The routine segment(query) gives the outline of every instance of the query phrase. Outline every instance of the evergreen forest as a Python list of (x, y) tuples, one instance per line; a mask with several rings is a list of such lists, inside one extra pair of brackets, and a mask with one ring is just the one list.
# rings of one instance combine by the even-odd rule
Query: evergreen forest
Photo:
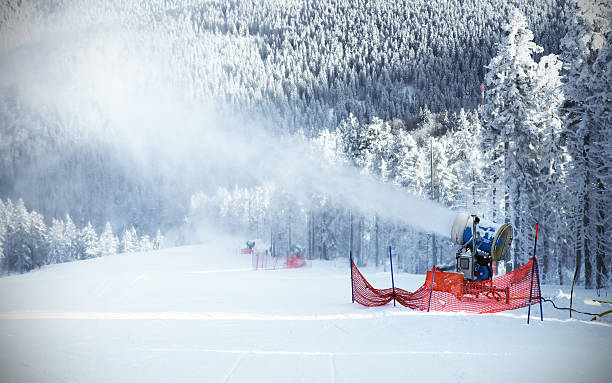
[(401, 270), (415, 274), (454, 261), (456, 247), (442, 236), (402, 220), (366, 201), (356, 202), (344, 196), (360, 183), (340, 182), (346, 174), (458, 211), (476, 214), (491, 221), (511, 223), (515, 231), (512, 252), (498, 267), (507, 271), (526, 263), (533, 253), (535, 224), (539, 224), (538, 251), (544, 283), (569, 284), (575, 276), (587, 289), (610, 286), (612, 261), (610, 232), (612, 141), (612, 6), (604, 0), (480, 0), (400, 1), (233, 0), (207, 1), (169, 0), (164, 2), (114, 1), (91, 3), (84, 0), (8, 1), (0, 7), (0, 269), (7, 273), (28, 271), (49, 264), (197, 242), (207, 227), (258, 240), (280, 255), (300, 246), (310, 259), (346, 258), (350, 249), (358, 264), (386, 265), (386, 250), (392, 246)]

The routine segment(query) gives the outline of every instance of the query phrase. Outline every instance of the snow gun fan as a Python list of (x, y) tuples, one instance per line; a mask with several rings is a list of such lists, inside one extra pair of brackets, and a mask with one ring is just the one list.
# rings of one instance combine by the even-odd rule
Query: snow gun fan
[(477, 216), (464, 213), (459, 213), (456, 218), (451, 229), (451, 239), (458, 245), (462, 246), (456, 254), (456, 266), (457, 272), (464, 274), (464, 279), (472, 281), (490, 279), (492, 276), (492, 261), (499, 261), (508, 253), (512, 240), (512, 227), (507, 223), (499, 225), (481, 220)]

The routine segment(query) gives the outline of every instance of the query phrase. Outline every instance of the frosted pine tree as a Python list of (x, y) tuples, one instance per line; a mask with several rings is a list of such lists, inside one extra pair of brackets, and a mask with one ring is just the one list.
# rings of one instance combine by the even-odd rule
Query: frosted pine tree
[(434, 144), (429, 146), (433, 148), (433, 159), (430, 152), (429, 162), (431, 168), (431, 161), (433, 160), (433, 191), (432, 199), (439, 201), (447, 206), (454, 206), (460, 194), (460, 178), (464, 174), (457, 167), (461, 167), (461, 163), (456, 161), (452, 157), (455, 147), (455, 143), (447, 136), (443, 136), (439, 138), (431, 138)]
[(1, 198), (0, 200), (0, 271), (2, 271), (4, 267), (5, 262), (4, 253), (4, 242), (5, 240), (8, 221), (8, 215), (5, 204)]
[(474, 123), (469, 120), (467, 115), (462, 108), (457, 116), (456, 129), (446, 134), (451, 140), (445, 146), (447, 152), (449, 168), (450, 172), (457, 181), (454, 186), (456, 188), (457, 196), (455, 202), (452, 206), (472, 213), (483, 214), (489, 213), (484, 211), (486, 204), (480, 192), (479, 188), (484, 182), (482, 175), (483, 157), (481, 140), (482, 140), (480, 125), (478, 121)]
[(493, 164), (488, 171), (500, 174), (504, 190), (504, 211), (507, 221), (513, 225), (516, 233), (513, 246), (512, 262), (515, 267), (526, 262), (529, 251), (525, 240), (531, 232), (532, 218), (526, 215), (534, 197), (538, 175), (533, 143), (537, 140), (538, 128), (534, 123), (534, 116), (538, 111), (538, 106), (533, 103), (533, 87), (536, 81), (537, 65), (531, 55), (542, 52), (542, 48), (533, 42), (533, 33), (528, 29), (525, 17), (516, 9), (512, 12), (509, 23), (504, 27), (504, 35), (497, 49), (497, 54), (487, 67), (488, 71), (485, 77), (488, 89), (487, 93), (489, 102), (485, 105), (484, 114), (487, 128), (488, 150), (493, 151)]
[[(533, 99), (538, 108), (537, 112), (532, 117), (532, 123), (537, 129), (537, 136), (533, 142), (534, 148), (531, 156), (535, 161), (534, 165), (538, 168), (533, 201), (529, 206), (536, 221), (540, 223), (541, 239), (542, 243), (540, 254), (543, 279), (547, 281), (556, 277), (561, 280), (561, 259), (559, 259), (561, 252), (556, 240), (562, 236), (554, 235), (564, 230), (561, 216), (564, 206), (560, 202), (560, 198), (566, 187), (563, 183), (567, 179), (566, 170), (568, 166), (567, 150), (563, 141), (563, 125), (560, 115), (560, 108), (564, 99), (561, 84), (560, 72), (562, 64), (555, 55), (549, 55), (541, 58), (536, 71), (537, 79), (533, 88)], [(558, 270), (554, 274), (553, 269)]]
[(317, 137), (313, 141), (314, 145), (314, 149), (317, 153), (321, 153), (326, 161), (330, 163), (337, 163), (341, 161), (343, 156), (342, 151), (342, 138), (340, 134), (340, 130), (330, 131), (326, 129), (320, 131)]
[[(472, 136), (476, 146), (467, 156), (467, 161), (469, 164), (469, 189), (468, 194), (470, 195), (468, 206), (471, 211), (477, 211), (492, 220), (492, 207), (489, 199), (487, 193), (490, 189), (489, 182), (493, 179), (490, 175), (484, 173), (486, 157), (484, 151), (483, 138), (484, 130), (479, 116), (479, 112), (474, 111), (468, 116), (468, 130)], [(462, 129), (460, 124), (459, 128)]]
[(351, 113), (348, 118), (344, 120), (342, 120), (338, 128), (338, 134), (341, 138), (341, 145), (342, 151), (352, 163), (356, 164), (363, 148), (363, 138), (358, 120)]
[(101, 250), (99, 244), (98, 236), (93, 227), (90, 221), (86, 226), (80, 231), (78, 239), (79, 245), (81, 252), (81, 259), (85, 259), (99, 257), (101, 253)]
[(33, 266), (32, 258), (33, 250), (29, 244), (28, 221), (28, 213), (23, 201), (21, 199), (14, 205), (9, 199), (7, 206), (10, 210), (5, 239), (4, 249), (8, 271), (16, 271), (20, 273), (31, 270)]
[(162, 248), (164, 243), (164, 238), (159, 229), (158, 229), (156, 233), (156, 235), (153, 240), (153, 248), (154, 250), (158, 250)]
[(605, 252), (607, 241), (604, 234), (597, 224), (605, 214), (605, 205), (597, 202), (606, 198), (605, 193), (604, 178), (598, 177), (600, 164), (605, 160), (604, 156), (609, 152), (598, 150), (598, 142), (606, 142), (600, 134), (609, 135), (610, 126), (604, 110), (609, 109), (609, 87), (606, 87), (605, 59), (598, 61), (604, 65), (596, 65), (601, 50), (604, 58), (606, 54), (605, 45), (610, 32), (608, 13), (611, 7), (605, 3), (597, 1), (589, 6), (577, 11), (572, 15), (567, 34), (561, 41), (564, 64), (564, 82), (563, 89), (566, 99), (563, 106), (568, 152), (572, 159), (569, 179), (573, 184), (568, 187), (570, 195), (567, 199), (576, 203), (570, 208), (572, 221), (568, 226), (578, 231), (575, 249), (575, 267), (578, 274), (582, 273), (581, 266), (584, 265), (584, 281), (587, 288), (593, 288), (593, 255)]
[(150, 251), (154, 249), (153, 244), (149, 236), (145, 234), (141, 236), (139, 243), (139, 251)]
[(21, 273), (32, 270), (35, 267), (40, 267), (48, 262), (47, 242), (46, 233), (47, 230), (42, 215), (34, 211), (28, 212), (22, 199), (19, 199), (15, 205), (9, 199), (6, 205), (7, 213), (5, 214), (6, 224), (4, 235), (3, 251), (5, 258), (5, 266), (8, 271), (16, 271)]
[(62, 262), (68, 249), (68, 245), (66, 242), (64, 234), (64, 224), (62, 220), (53, 219), (48, 231), (49, 253), (49, 261), (54, 264)]
[(609, 228), (609, 214), (612, 210), (612, 192), (610, 188), (612, 184), (612, 173), (609, 167), (612, 162), (612, 12), (608, 12), (610, 24), (605, 34), (606, 39), (593, 66), (593, 70), (595, 73), (593, 90), (594, 94), (589, 103), (597, 126), (594, 132), (592, 159), (593, 174), (595, 182), (594, 188), (594, 215), (593, 219), (595, 228), (594, 240), (597, 245), (595, 252), (595, 287), (599, 289), (610, 286), (610, 269), (612, 265), (610, 251), (612, 247), (612, 241)]
[(79, 251), (77, 242), (78, 236), (78, 230), (76, 226), (69, 215), (67, 214), (65, 219), (64, 234), (64, 240), (67, 246), (66, 251), (61, 262), (65, 262), (72, 261), (79, 259)]
[(393, 175), (394, 183), (406, 188), (412, 192), (419, 193), (423, 186), (423, 180), (419, 178), (418, 170), (420, 159), (419, 155), (420, 151), (415, 140), (410, 133), (400, 130), (397, 134), (394, 140), (395, 144), (393, 152)]
[(135, 228), (131, 227), (130, 229), (125, 229), (121, 239), (120, 246), (120, 251), (123, 253), (129, 253), (139, 251), (138, 247), (139, 243)]
[[(367, 173), (381, 174), (383, 168), (390, 159), (393, 145), (393, 136), (391, 132), (390, 124), (374, 116), (372, 123), (367, 126), (361, 145), (361, 150), (358, 157), (358, 165), (364, 168)], [(384, 172), (387, 173), (386, 167)]]
[(119, 240), (114, 236), (110, 222), (107, 222), (105, 226), (104, 230), (100, 236), (99, 241), (100, 254), (103, 256), (116, 254), (119, 246)]
[(48, 251), (47, 228), (46, 224), (44, 222), (44, 217), (39, 213), (35, 211), (29, 212), (28, 221), (28, 240), (32, 253), (32, 267), (40, 267), (49, 263)]
[(2, 232), (2, 257), (2, 270), (10, 273), (12, 271), (10, 268), (10, 246), (9, 240), (10, 236), (10, 232), (13, 219), (13, 204), (11, 199), (7, 199), (5, 203), (3, 203), (3, 210), (1, 211), (2, 215), (0, 218), (3, 222), (0, 222), (2, 226), (0, 229)]

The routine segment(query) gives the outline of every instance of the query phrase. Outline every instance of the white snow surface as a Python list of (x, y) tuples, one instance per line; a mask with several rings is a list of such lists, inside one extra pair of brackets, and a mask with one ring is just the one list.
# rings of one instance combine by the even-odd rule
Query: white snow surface
[[(527, 325), (527, 308), (491, 315), (456, 313), (421, 312), (391, 305), (370, 309), (351, 302), (349, 261), (314, 261), (311, 268), (262, 271), (251, 271), (251, 258), (236, 251), (243, 239), (218, 238), (206, 244), (145, 253), (125, 254), (51, 266), (39, 271), (0, 278), (0, 382), (377, 382), (381, 381), (552, 382), (609, 382), (609, 366), (612, 361), (612, 326), (609, 320), (590, 321), (590, 316), (575, 314), (569, 320), (567, 311), (556, 310), (544, 302), (544, 319), (541, 323), (539, 305), (532, 306), (531, 324)], [(603, 312), (607, 306), (587, 305), (591, 298), (609, 300), (605, 296), (597, 298), (594, 290), (575, 289), (574, 305), (581, 311)], [(369, 265), (361, 270), (376, 288), (390, 287), (390, 273)], [(553, 298), (558, 306), (569, 306), (569, 286), (543, 286), (543, 296)], [(396, 286), (413, 291), (423, 283), (425, 276), (395, 273)]]

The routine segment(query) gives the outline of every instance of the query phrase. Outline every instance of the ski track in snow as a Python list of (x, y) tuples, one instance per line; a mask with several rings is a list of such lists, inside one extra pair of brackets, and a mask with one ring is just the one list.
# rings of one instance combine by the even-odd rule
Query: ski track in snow
[(252, 269), (250, 268), (243, 268), (239, 269), (230, 269), (210, 270), (206, 270), (190, 271), (186, 271), (185, 274), (198, 274), (219, 273), (229, 273), (247, 271), (252, 271)]
[[(240, 364), (241, 362), (248, 353), (249, 352), (244, 352), (246, 353), (242, 353), (237, 359), (228, 373), (224, 380), (224, 383), (225, 383), (229, 382), (232, 377), (234, 374), (234, 373)], [(153, 350), (147, 350), (150, 351), (155, 351)]]
[[(472, 352), (466, 351), (413, 351), (409, 350), (395, 351), (374, 351), (352, 352), (308, 351), (292, 351), (270, 350), (252, 350), (230, 349), (183, 348), (146, 348), (138, 351), (173, 353), (184, 352), (217, 353), (226, 354), (255, 355), (267, 355), (272, 356), (276, 355), (297, 356), (326, 356), (330, 358), (330, 368), (333, 377), (335, 373), (333, 358), (335, 356), (371, 356), (412, 355), (446, 355), (469, 356), (487, 357), (494, 356), (511, 356), (511, 353)], [(232, 371), (235, 370), (241, 359), (236, 361)]]
[[(278, 315), (243, 313), (209, 312), (88, 312), (66, 311), (17, 311), (13, 312), (0, 312), (0, 320), (55, 319), (80, 320), (178, 320), (201, 321), (225, 321), (229, 320), (238, 321), (327, 321), (373, 319), (400, 316), (428, 315), (433, 316), (481, 316), (486, 314), (456, 313), (434, 312), (429, 313), (414, 311), (391, 311), (371, 313), (354, 313), (319, 315)], [(611, 323), (573, 319), (545, 318), (544, 322), (577, 323), (599, 326), (612, 327)], [(527, 319), (527, 314), (494, 313), (489, 315), (522, 319)], [(537, 315), (532, 315), (534, 322), (541, 322)]]
[(335, 378), (336, 374), (335, 370), (334, 355), (333, 353), (330, 353), (329, 357), (330, 373), (330, 379), (331, 383), (335, 383), (336, 379)]

